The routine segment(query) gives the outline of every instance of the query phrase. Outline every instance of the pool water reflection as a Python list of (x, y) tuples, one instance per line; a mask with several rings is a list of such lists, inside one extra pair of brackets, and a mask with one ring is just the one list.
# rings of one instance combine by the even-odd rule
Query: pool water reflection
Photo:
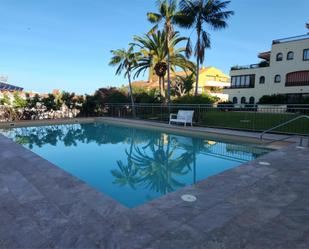
[(179, 135), (157, 131), (98, 123), (89, 124), (73, 124), (9, 129), (1, 132), (9, 137), (66, 171), (86, 182), (93, 187), (117, 200), (127, 207), (135, 207), (150, 200), (154, 199), (188, 185), (193, 184), (212, 175), (237, 166), (243, 163), (254, 159), (261, 155), (268, 153), (269, 149), (235, 143), (229, 143)]

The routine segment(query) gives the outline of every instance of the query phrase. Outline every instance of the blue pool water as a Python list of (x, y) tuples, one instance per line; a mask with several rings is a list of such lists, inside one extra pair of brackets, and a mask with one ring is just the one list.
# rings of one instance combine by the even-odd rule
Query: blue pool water
[(183, 136), (159, 131), (112, 125), (100, 123), (92, 123), (90, 124), (76, 124), (19, 128), (2, 131), (5, 135), (66, 171), (86, 182), (91, 186), (115, 199), (126, 206), (132, 208), (185, 186), (193, 184), (208, 177), (256, 158), (270, 151), (256, 146), (208, 140), (203, 138)]

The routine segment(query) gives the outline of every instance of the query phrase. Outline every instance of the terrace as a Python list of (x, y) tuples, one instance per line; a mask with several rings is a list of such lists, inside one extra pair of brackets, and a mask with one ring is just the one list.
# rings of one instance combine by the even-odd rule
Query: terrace
[[(298, 147), (293, 139), (286, 142), (275, 142), (279, 149), (248, 163), (172, 193), (133, 209), (128, 209), (107, 196), (98, 192), (81, 181), (21, 146), (0, 135), (1, 156), (0, 169), (1, 188), (0, 195), (0, 213), (2, 220), (0, 239), (2, 248), (112, 248), (202, 248), (287, 248), (307, 248), (309, 225), (306, 219), (308, 212), (304, 207), (308, 206), (307, 188), (309, 184), (308, 148)], [(174, 128), (168, 125), (151, 122), (106, 118), (100, 118), (106, 122), (136, 125), (150, 128), (150, 126), (166, 130), (173, 129), (178, 132), (192, 132), (199, 136), (207, 134), (217, 135), (223, 131), (209, 128)], [(223, 133), (229, 136), (232, 134), (240, 139), (256, 139), (259, 134), (227, 130)], [(198, 197), (196, 202), (184, 202), (181, 198), (185, 193)], [(267, 141), (283, 139), (277, 135), (267, 135)], [(64, 122), (54, 120), (49, 123)], [(221, 154), (221, 150), (213, 152)]]
[[(230, 159), (243, 165), (225, 171), (134, 208), (128, 208), (106, 194), (99, 192), (83, 181), (67, 173), (57, 166), (0, 134), (0, 180), (0, 215), (3, 221), (0, 234), (0, 247), (9, 248), (78, 248), (178, 248), (251, 248), (280, 248), (284, 245), (302, 246), (307, 244), (309, 226), (305, 219), (307, 212), (303, 207), (307, 206), (306, 190), (308, 187), (309, 165), (307, 166), (309, 148), (303, 147), (307, 142), (309, 121), (301, 119), (294, 123), (274, 130), (275, 134), (265, 134), (265, 138), (262, 142), (259, 138), (262, 131), (309, 112), (309, 106), (301, 105), (278, 106), (244, 105), (189, 105), (135, 104), (137, 119), (132, 119), (132, 106), (128, 104), (105, 104), (100, 117), (86, 117), (80, 113), (69, 110), (70, 117), (65, 115), (51, 117), (42, 113), (20, 120), (12, 120), (0, 123), (0, 127), (20, 127), (65, 124), (86, 124), (91, 122), (122, 125), (126, 127), (138, 127), (151, 130), (160, 130), (180, 135), (188, 135), (208, 139), (237, 140), (239, 144), (256, 143), (276, 150), (249, 162), (248, 153), (236, 145), (229, 146), (228, 151), (219, 142), (216, 147), (210, 146), (201, 153), (218, 158)], [(195, 127), (179, 127), (166, 124), (170, 112), (174, 113), (181, 109), (195, 110)], [(188, 194), (197, 198), (196, 202), (185, 202), (181, 197)], [(232, 151), (239, 151), (235, 156)]]
[(238, 65), (231, 67), (231, 71), (241, 70), (254, 69), (269, 67), (270, 65), (268, 61), (263, 61), (257, 64), (253, 64), (242, 66), (238, 66)]

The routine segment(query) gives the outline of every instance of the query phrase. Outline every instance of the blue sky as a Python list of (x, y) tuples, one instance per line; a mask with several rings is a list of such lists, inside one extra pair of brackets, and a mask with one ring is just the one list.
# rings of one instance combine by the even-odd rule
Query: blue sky
[[(59, 89), (81, 93), (93, 93), (98, 87), (111, 86), (118, 86), (125, 83), (126, 79), (114, 75), (115, 68), (108, 66), (108, 62), (111, 56), (110, 50), (126, 47), (132, 40), (133, 35), (140, 35), (148, 31), (151, 27), (146, 18), (146, 12), (156, 10), (155, 0), (12, 0), (0, 0), (1, 19), (0, 24), (0, 74), (8, 74), (10, 82), (30, 90), (42, 92), (49, 92), (53, 89)], [(206, 52), (205, 65), (215, 66), (228, 73), (231, 66), (236, 64), (240, 65), (258, 62), (257, 52), (269, 50), (273, 39), (297, 35), (306, 33), (305, 22), (309, 22), (308, 9), (309, 11), (309, 0), (231, 0), (230, 9), (235, 11), (235, 15), (230, 19), (228, 29), (221, 31), (211, 31), (212, 48)], [(181, 30), (183, 35), (190, 35), (191, 31)]]

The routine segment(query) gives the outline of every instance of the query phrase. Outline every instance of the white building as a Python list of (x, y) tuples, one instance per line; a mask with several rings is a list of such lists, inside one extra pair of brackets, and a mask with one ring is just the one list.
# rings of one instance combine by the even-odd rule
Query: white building
[(251, 103), (249, 104), (257, 103), (262, 96), (266, 95), (281, 94), (286, 94), (290, 100), (291, 99), (302, 97), (309, 97), (309, 34), (276, 40), (275, 39), (272, 43), (271, 51), (263, 52), (257, 56), (262, 60), (259, 64), (255, 64), (247, 66), (238, 66), (232, 67), (230, 72), (231, 80), (231, 86), (225, 89), (224, 92), (229, 95), (229, 100), (235, 103)]

